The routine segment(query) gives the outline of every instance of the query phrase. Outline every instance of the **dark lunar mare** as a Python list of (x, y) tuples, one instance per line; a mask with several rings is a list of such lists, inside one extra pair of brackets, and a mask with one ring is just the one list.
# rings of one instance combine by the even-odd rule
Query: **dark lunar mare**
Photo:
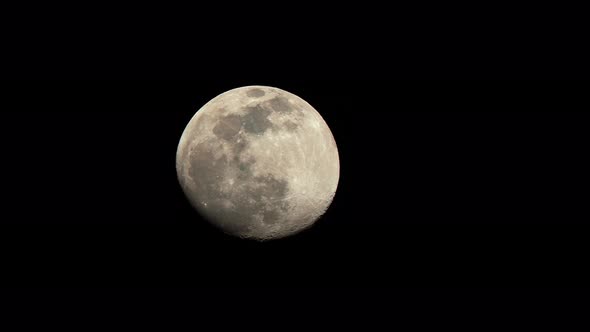
[(247, 96), (250, 97), (257, 98), (261, 97), (265, 95), (265, 93), (262, 89), (254, 88), (250, 88), (246, 93)]
[(268, 118), (272, 111), (266, 108), (261, 105), (256, 105), (247, 107), (246, 108), (246, 113), (243, 117), (243, 125), (246, 132), (254, 134), (262, 134), (268, 129), (272, 127), (272, 124)]
[(218, 137), (226, 140), (230, 140), (238, 134), (242, 126), (242, 121), (240, 117), (236, 115), (231, 114), (221, 118), (213, 129), (213, 133)]
[(268, 103), (271, 109), (278, 112), (289, 112), (293, 110), (287, 98), (278, 96), (271, 99), (268, 102)]
[[(285, 199), (288, 193), (288, 182), (282, 179), (278, 179), (270, 174), (262, 176), (253, 176), (252, 168), (256, 161), (252, 158), (244, 158), (243, 155), (249, 145), (248, 137), (239, 131), (243, 127), (246, 133), (261, 134), (273, 125), (267, 118), (271, 111), (267, 108), (258, 105), (248, 108), (245, 116), (228, 115), (221, 118), (213, 128), (213, 133), (217, 139), (209, 139), (193, 147), (191, 153), (192, 158), (189, 173), (194, 180), (194, 187), (190, 185), (191, 195), (201, 202), (206, 202), (208, 205), (197, 205), (198, 210), (223, 230), (233, 235), (245, 235), (255, 226), (256, 215), (262, 216), (264, 224), (270, 225), (278, 222), (283, 214), (289, 210), (289, 204)], [(230, 192), (225, 192), (221, 190), (220, 182), (231, 174), (238, 174)], [(224, 155), (215, 157), (215, 152), (222, 148), (222, 140), (226, 141), (233, 152), (231, 157)], [(232, 207), (228, 207), (224, 202), (231, 202)]]

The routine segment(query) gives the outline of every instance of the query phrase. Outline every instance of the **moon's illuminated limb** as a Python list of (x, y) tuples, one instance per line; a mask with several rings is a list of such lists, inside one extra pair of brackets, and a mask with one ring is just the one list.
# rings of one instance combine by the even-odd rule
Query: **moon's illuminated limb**
[(277, 88), (261, 86), (248, 86), (228, 91), (214, 98), (200, 109), (188, 124), (180, 140), (177, 153), (177, 171), (179, 180), (185, 193), (193, 206), (210, 221), (227, 233), (241, 237), (262, 240), (285, 237), (296, 233), (312, 225), (325, 211), (331, 203), (337, 187), (339, 176), (339, 157), (335, 141), (329, 128), (317, 111), (310, 105), (298, 96)]

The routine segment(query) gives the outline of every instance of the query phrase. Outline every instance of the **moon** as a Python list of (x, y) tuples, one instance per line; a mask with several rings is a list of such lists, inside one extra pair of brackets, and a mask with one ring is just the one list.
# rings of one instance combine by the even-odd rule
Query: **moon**
[(289, 92), (274, 87), (260, 86), (247, 86), (230, 90), (215, 97), (197, 111), (186, 127), (179, 141), (176, 158), (177, 175), (183, 191), (193, 207), (210, 222), (226, 233), (238, 237), (263, 241), (291, 236), (313, 225), (325, 212), (332, 202), (338, 185), (340, 168), (338, 149), (331, 131), (321, 115), (309, 104), (301, 98)]

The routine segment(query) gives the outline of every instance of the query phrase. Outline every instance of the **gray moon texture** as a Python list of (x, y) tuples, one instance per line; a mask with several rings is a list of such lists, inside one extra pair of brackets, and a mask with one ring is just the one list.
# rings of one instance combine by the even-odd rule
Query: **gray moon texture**
[(340, 168), (338, 149), (331, 131), (321, 115), (309, 104), (300, 97), (278, 88), (263, 86), (245, 86), (228, 91), (214, 98), (197, 111), (183, 132), (177, 149), (176, 166), (178, 178), (184, 192), (190, 202), (202, 216), (226, 233), (234, 236), (262, 241), (286, 237), (297, 233), (313, 225), (325, 212), (333, 200), (338, 185)]

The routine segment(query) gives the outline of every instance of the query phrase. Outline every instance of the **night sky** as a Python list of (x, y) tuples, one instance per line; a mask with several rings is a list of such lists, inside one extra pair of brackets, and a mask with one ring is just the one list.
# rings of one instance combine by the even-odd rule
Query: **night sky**
[[(588, 252), (587, 172), (588, 116), (583, 112), (589, 104), (583, 96), (588, 84), (560, 82), (495, 81), (292, 80), (270, 76), (245, 79), (182, 81), (44, 81), (3, 83), (5, 96), (2, 115), (3, 189), (6, 195), (0, 227), (5, 284), (26, 287), (187, 287), (191, 288), (312, 287), (566, 287), (585, 286), (589, 277), (583, 265)], [(211, 98), (231, 88), (255, 84), (275, 86), (299, 95), (315, 107), (329, 124), (339, 148), (341, 164), (340, 183), (332, 206), (313, 228), (293, 237), (264, 243), (230, 238), (200, 218), (185, 198), (176, 178), (175, 155), (180, 134), (194, 113)]]
[[(590, 218), (588, 210), (590, 121), (589, 82), (589, 74), (585, 9), (555, 4), (482, 3), (370, 2), (231, 2), (200, 1), (168, 6), (161, 2), (109, 6), (95, 3), (59, 4), (12, 3), (3, 10), (0, 57), (0, 331), (115, 331), (399, 331), (571, 331), (588, 329), (589, 296)], [(176, 176), (176, 147), (186, 124), (200, 107), (223, 91), (246, 85), (272, 85), (300, 96), (317, 109), (331, 129), (340, 153), (340, 181), (332, 206), (313, 227), (293, 237), (261, 243), (229, 237), (202, 219), (185, 198)]]

